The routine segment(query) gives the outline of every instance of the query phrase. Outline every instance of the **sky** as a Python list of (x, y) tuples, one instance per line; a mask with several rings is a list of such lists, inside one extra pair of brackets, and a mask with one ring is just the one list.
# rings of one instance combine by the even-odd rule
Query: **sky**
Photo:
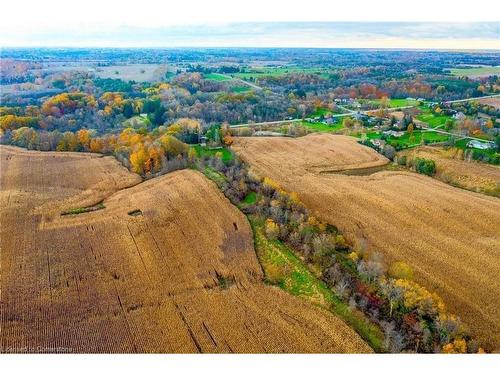
[(89, 0), (78, 2), (55, 0), (36, 1), (32, 0), (8, 0), (2, 4), (2, 21), (0, 25), (0, 46), (131, 47), (301, 47), (364, 48), (478, 49), (500, 49), (500, 6), (498, 1), (476, 0), (472, 2), (425, 0), (410, 2), (383, 0), (368, 1), (364, 0), (325, 1), (317, 0), (288, 1), (264, 0), (241, 1), (233, 0), (182, 1), (124, 0), (117, 1)]

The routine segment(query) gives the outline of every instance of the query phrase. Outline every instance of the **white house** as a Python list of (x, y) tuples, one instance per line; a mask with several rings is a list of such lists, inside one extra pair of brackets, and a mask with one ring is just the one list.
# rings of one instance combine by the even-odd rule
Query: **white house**
[(494, 146), (493, 142), (483, 142), (475, 140), (472, 140), (467, 143), (467, 147), (478, 149), (482, 149), (483, 150), (493, 148)]

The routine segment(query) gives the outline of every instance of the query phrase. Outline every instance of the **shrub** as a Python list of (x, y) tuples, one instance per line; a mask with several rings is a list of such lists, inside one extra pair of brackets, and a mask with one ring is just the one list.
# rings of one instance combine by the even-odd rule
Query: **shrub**
[(388, 271), (389, 276), (395, 279), (405, 279), (409, 280), (413, 279), (413, 271), (412, 269), (407, 263), (403, 262), (396, 262), (391, 265), (391, 266)]
[(405, 166), (406, 166), (407, 162), (407, 158), (406, 155), (400, 155), (402, 156), (397, 157), (397, 161), (398, 165)]
[(268, 219), (266, 220), (265, 229), (266, 235), (269, 239), (274, 240), (278, 238), (279, 232), (279, 227), (272, 219)]
[(442, 352), (446, 354), (461, 354), (466, 353), (467, 349), (466, 343), (464, 339), (455, 339), (454, 341), (448, 344), (444, 345)]
[(415, 163), (415, 170), (419, 173), (431, 176), (435, 174), (436, 170), (436, 166), (434, 160), (430, 159), (418, 158), (416, 158)]
[(385, 145), (383, 149), (383, 155), (390, 160), (393, 160), (395, 155), (396, 151), (394, 147), (390, 145)]
[(271, 283), (276, 285), (281, 283), (288, 274), (289, 273), (289, 269), (285, 266), (281, 266), (276, 264), (268, 264), (266, 267), (265, 272), (267, 280)]

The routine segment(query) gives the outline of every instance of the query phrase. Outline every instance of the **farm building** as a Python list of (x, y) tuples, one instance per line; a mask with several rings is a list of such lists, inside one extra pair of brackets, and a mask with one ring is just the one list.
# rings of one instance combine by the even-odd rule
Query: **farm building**
[(391, 136), (398, 138), (404, 135), (404, 133), (403, 131), (399, 131), (390, 130), (382, 132), (384, 133), (382, 134), (386, 135)]
[(254, 134), (254, 136), (277, 136), (281, 137), (286, 135), (283, 134), (278, 132), (266, 131), (256, 131)]
[(483, 142), (475, 140), (472, 140), (467, 143), (467, 147), (479, 149), (489, 149), (494, 147), (494, 146), (493, 142)]

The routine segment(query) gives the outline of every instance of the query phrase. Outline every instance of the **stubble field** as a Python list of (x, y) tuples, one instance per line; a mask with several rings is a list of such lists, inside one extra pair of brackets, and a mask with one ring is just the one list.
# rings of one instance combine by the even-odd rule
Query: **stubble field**
[(500, 240), (497, 232), (500, 227), (500, 203), (498, 199), (452, 187), (426, 176), (404, 171), (383, 171), (367, 175), (348, 175), (341, 173), (325, 173), (381, 163), (379, 156), (375, 151), (339, 136), (323, 134), (293, 139), (271, 138), (237, 138), (232, 147), (260, 176), (267, 176), (277, 181), (287, 190), (297, 192), (302, 201), (320, 218), (340, 228), (356, 246), (382, 253), (389, 264), (395, 261), (405, 261), (414, 268), (417, 281), (441, 296), (451, 312), (458, 314), (474, 334), (493, 350), (500, 349), (500, 274)]
[(412, 158), (423, 158), (435, 160), (436, 166), (436, 177), (442, 181), (458, 187), (498, 197), (500, 197), (500, 167), (498, 166), (471, 161), (463, 160), (456, 154), (462, 150), (452, 149), (448, 150), (438, 147), (433, 147), (423, 146), (400, 153)]
[[(173, 173), (141, 183), (139, 177), (128, 172), (112, 158), (89, 154), (42, 153), (1, 146), (0, 236), (1, 248), (0, 352), (161, 352), (371, 352), (369, 348), (351, 328), (327, 311), (262, 283), (262, 271), (254, 253), (251, 229), (244, 215), (226, 199), (213, 183), (197, 172), (186, 170)], [(61, 215), (63, 211), (100, 204), (101, 209), (76, 215)]]

